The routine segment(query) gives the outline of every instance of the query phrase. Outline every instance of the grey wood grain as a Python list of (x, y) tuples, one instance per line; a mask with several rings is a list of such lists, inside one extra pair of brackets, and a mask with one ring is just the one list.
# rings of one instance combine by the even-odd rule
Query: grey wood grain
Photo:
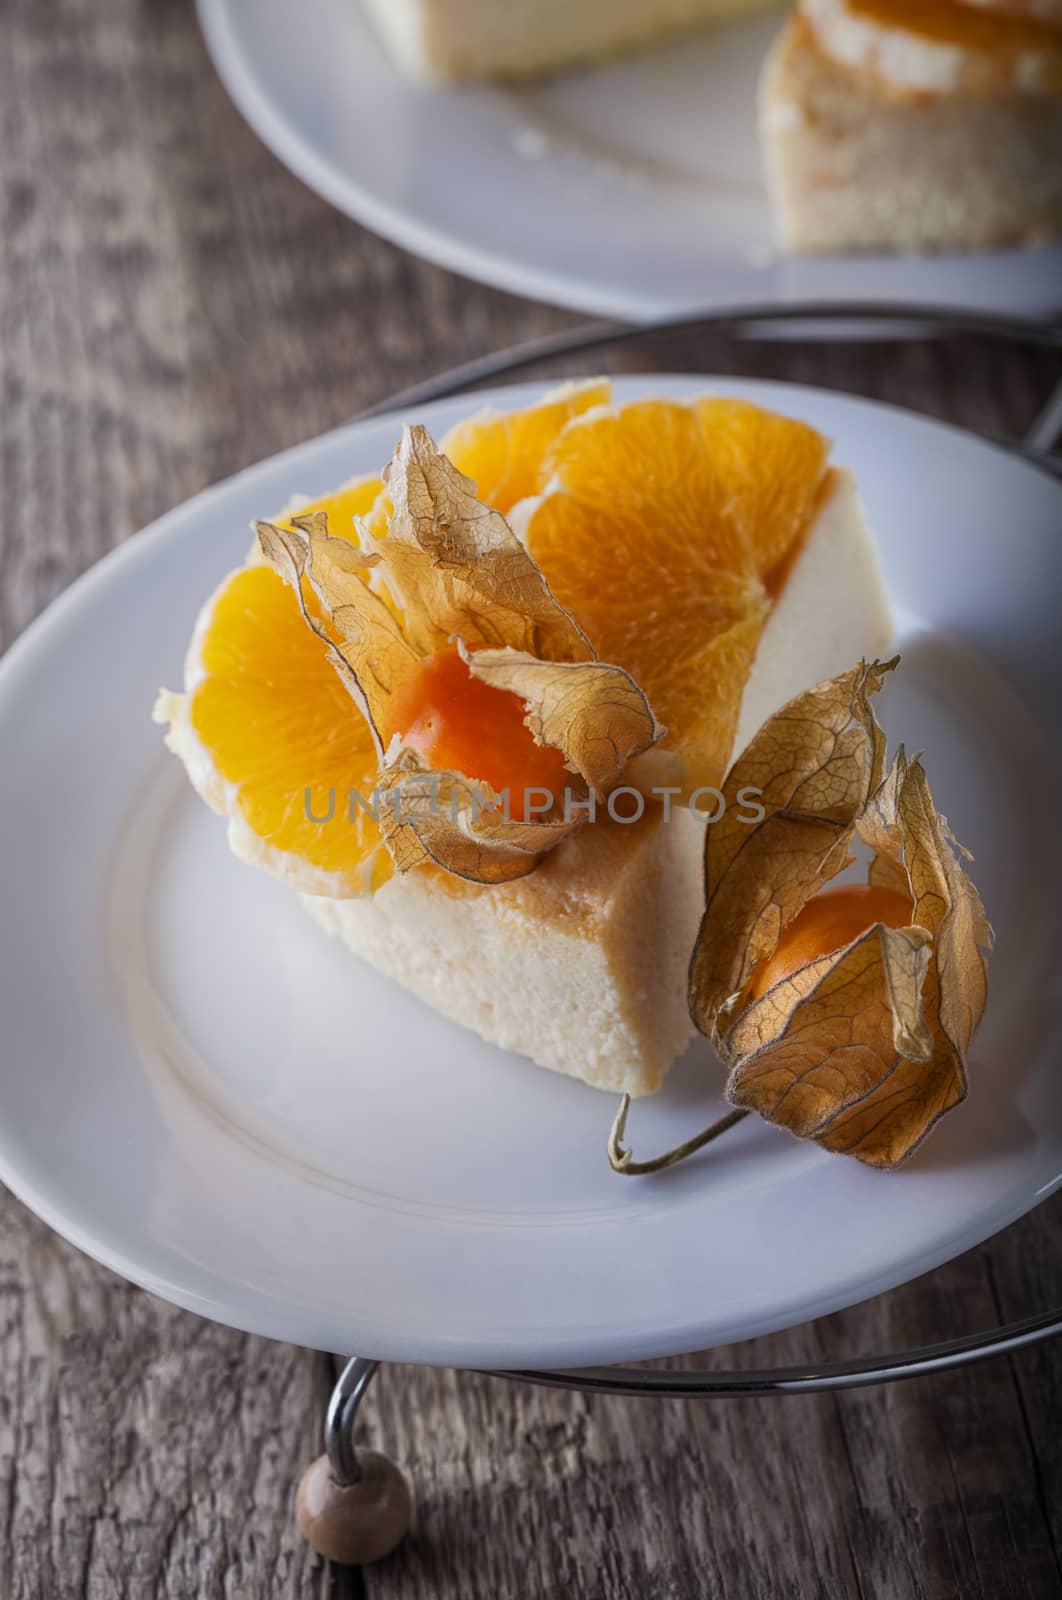
[[(411, 1469), (419, 1505), (412, 1539), (393, 1559), (362, 1574), (329, 1572), (312, 1562), (295, 1537), (290, 1505), (297, 1471), (317, 1450), (329, 1361), (200, 1322), (126, 1285), (68, 1248), (6, 1195), (0, 1198), (0, 1594), (13, 1600), (272, 1596), (474, 1597), (849, 1597), (871, 1600), (1044, 1600), (1062, 1593), (1062, 1350), (1055, 1348), (893, 1389), (785, 1401), (651, 1404), (522, 1390), (474, 1375), (385, 1368), (363, 1416), (366, 1434)], [(329, 210), (278, 166), (236, 115), (212, 73), (186, 0), (2, 0), (0, 21), (0, 647), (77, 574), (148, 520), (216, 478), (337, 423), (386, 393), (467, 357), (570, 324), (572, 317), (462, 282), (398, 252)], [(657, 366), (767, 376), (856, 390), (997, 432), (1024, 430), (1059, 377), (1058, 357), (968, 340), (935, 343), (744, 346), (702, 337), (659, 345)], [(1062, 1201), (1056, 1199), (982, 1249), (877, 1302), (710, 1359), (782, 1362), (915, 1343), (1062, 1301)]]
[(70, 1596), (165, 1596), (167, 1600), (216, 1600), (237, 1595), (316, 1597), (321, 1591), (319, 1569), (294, 1529), (293, 1494), (298, 1472), (315, 1450), (317, 1425), (331, 1379), (327, 1358), (241, 1335), (176, 1310), (122, 1282), (58, 1239), (5, 1192), (0, 1267), (0, 1590), (6, 1600), (63, 1600)]

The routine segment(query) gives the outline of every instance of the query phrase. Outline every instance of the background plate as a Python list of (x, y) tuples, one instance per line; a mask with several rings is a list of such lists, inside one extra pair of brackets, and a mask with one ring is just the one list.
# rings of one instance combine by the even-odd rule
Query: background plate
[(755, 125), (756, 80), (766, 48), (780, 25), (780, 13), (745, 20), (601, 67), (518, 88), (425, 89), (396, 72), (355, 0), (199, 0), (200, 21), (216, 67), (241, 112), (282, 162), (337, 208), (422, 257), (501, 288), (597, 315), (633, 320), (767, 301), (879, 301), (1036, 313), (1062, 305), (1062, 248), (914, 257), (775, 259)]
[[(999, 933), (990, 1004), (972, 1055), (970, 1096), (900, 1174), (883, 1175), (801, 1144), (751, 1118), (696, 1161), (647, 1181), (624, 1180), (609, 1172), (603, 1152), (614, 1101), (486, 1046), (343, 953), (311, 924), (287, 889), (228, 855), (222, 822), (199, 803), (147, 717), (158, 684), (176, 685), (193, 616), (216, 580), (244, 554), (250, 517), (275, 512), (295, 490), (316, 494), (385, 462), (399, 431), (393, 417), (347, 427), (274, 458), (195, 498), (99, 564), (33, 625), (0, 666), (0, 738), (7, 763), (0, 807), (0, 913), (6, 921), (0, 983), (6, 1062), (0, 1089), (0, 1177), (59, 1231), (109, 1266), (169, 1299), (227, 1323), (315, 1347), (392, 1359), (489, 1366), (578, 1365), (660, 1355), (726, 1342), (828, 1312), (927, 1270), (1017, 1217), (1062, 1180), (1059, 850), (1053, 827), (1060, 753), (1057, 597), (1062, 590), (1062, 489), (1035, 469), (951, 429), (880, 405), (798, 387), (725, 379), (717, 386), (806, 418), (836, 439), (835, 457), (858, 473), (902, 626), (905, 663), (883, 698), (885, 725), (913, 749), (925, 747), (936, 798), (977, 857), (976, 877)], [(631, 1117), (637, 1150), (652, 1151), (701, 1126), (719, 1107), (720, 1071), (701, 1044)], [(710, 379), (634, 378), (617, 384), (620, 395), (700, 390)], [(479, 402), (461, 396), (420, 413), (436, 434)], [(513, 406), (540, 384), (495, 391), (497, 403)]]

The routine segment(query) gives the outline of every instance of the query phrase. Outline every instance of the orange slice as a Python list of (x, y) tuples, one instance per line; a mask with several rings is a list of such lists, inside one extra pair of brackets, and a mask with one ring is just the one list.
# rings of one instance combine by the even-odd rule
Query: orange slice
[(863, 73), (888, 93), (935, 96), (961, 92), (1056, 91), (1062, 88), (1062, 35), (1046, 22), (956, 0), (802, 0), (802, 9), (811, 24), (821, 50), (841, 66)]
[[(306, 626), (291, 588), (267, 565), (253, 562), (227, 577), (200, 614), (186, 666), (186, 694), (160, 696), (155, 716), (171, 723), (167, 741), (184, 762), (198, 792), (216, 810), (229, 817), (232, 849), (243, 859), (265, 867), (303, 891), (344, 897), (374, 889), (391, 874), (391, 860), (372, 816), (352, 794), (371, 804), (378, 766), (367, 723), (329, 661), (320, 639)], [(365, 512), (379, 493), (379, 480), (364, 480), (302, 509), (326, 509), (335, 532), (352, 535), (352, 518)]]
[(557, 435), (572, 418), (611, 400), (611, 384), (606, 378), (562, 385), (546, 394), (539, 403), (516, 412), (500, 413), (487, 409), (450, 429), (439, 448), (462, 471), (477, 484), (477, 496), (507, 516), (514, 503), (536, 492), (542, 461)]
[(826, 470), (828, 442), (812, 428), (742, 401), (709, 398), (693, 402), (645, 401), (571, 422), (542, 460), (543, 493), (515, 508), (512, 518), (561, 603), (573, 613), (601, 657), (630, 671), (668, 731), (665, 745), (682, 755), (690, 786), (717, 783), (728, 764), (743, 692), (771, 600), (772, 583), (811, 525)]
[[(556, 437), (571, 419), (611, 400), (611, 382), (605, 378), (566, 383), (546, 393), (539, 402), (518, 411), (499, 412), (489, 407), (454, 425), (442, 439), (439, 448), (476, 486), (477, 497), (507, 516), (513, 504), (536, 490), (543, 458)], [(388, 519), (394, 510), (389, 496), (378, 483), (378, 493), (363, 512), (372, 538), (386, 537)]]
[(292, 517), (307, 515), (319, 510), (328, 513), (329, 533), (357, 543), (355, 519), (370, 514), (384, 487), (379, 477), (373, 475), (353, 479), (329, 495), (300, 504), (279, 521), (281, 526), (292, 527)]

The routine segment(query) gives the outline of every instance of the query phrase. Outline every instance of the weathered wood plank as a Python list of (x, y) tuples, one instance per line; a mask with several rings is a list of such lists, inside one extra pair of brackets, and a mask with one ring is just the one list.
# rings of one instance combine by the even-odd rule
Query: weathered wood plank
[(474, 353), (563, 325), (564, 314), (470, 287), (382, 244), (317, 200), (270, 157), (227, 100), (206, 57), (189, 5), (168, 0), (145, 7), (132, 0), (60, 0), (47, 8), (10, 0), (0, 61), (0, 284), (0, 406), (4, 423), (0, 465), (6, 531), (0, 559), (0, 634), (7, 641), (78, 571), (115, 543), (209, 482), (345, 419), (385, 393)]
[[(1027, 1351), (1012, 1363), (1012, 1377), (1031, 1442), (1032, 1481), (1031, 1486), (1050, 1531), (1056, 1560), (1062, 1568), (1062, 1341)], [(986, 1269), (996, 1315), (1006, 1321), (1062, 1302), (1062, 1201), (1056, 1198), (1048, 1203), (1014, 1233), (1012, 1249), (985, 1248)]]
[(294, 1530), (293, 1495), (298, 1473), (317, 1448), (318, 1424), (331, 1376), (326, 1358), (276, 1343), (246, 1337), (177, 1310), (126, 1284), (59, 1240), (6, 1193), (0, 1193), (0, 1509), (0, 1593), (8, 1600), (93, 1600), (125, 1595), (180, 1600), (289, 1596), (313, 1600), (321, 1593), (321, 1573)]

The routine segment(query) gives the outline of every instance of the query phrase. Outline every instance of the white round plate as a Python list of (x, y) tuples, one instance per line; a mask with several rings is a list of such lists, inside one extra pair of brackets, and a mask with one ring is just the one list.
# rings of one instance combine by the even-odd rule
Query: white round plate
[(203, 31), (217, 70), (244, 116), (278, 158), (336, 207), (418, 255), (500, 288), (597, 315), (635, 321), (757, 302), (864, 301), (974, 308), (1030, 314), (1059, 308), (1062, 248), (914, 257), (778, 258), (774, 254), (755, 125), (756, 79), (765, 50), (782, 22), (778, 13), (736, 23), (598, 68), (523, 87), (424, 88), (397, 73), (355, 0), (198, 0)]
[[(1027, 1210), (1062, 1180), (1062, 1010), (1057, 810), (1062, 692), (1056, 613), (1062, 586), (1062, 488), (1035, 469), (953, 430), (893, 409), (811, 389), (727, 379), (718, 386), (807, 419), (835, 439), (835, 459), (857, 470), (901, 625), (903, 664), (882, 699), (887, 730), (927, 756), (937, 800), (976, 855), (976, 877), (998, 932), (989, 1008), (972, 1053), (970, 1095), (901, 1172), (883, 1175), (748, 1119), (697, 1160), (648, 1180), (616, 1177), (604, 1157), (614, 1099), (489, 1047), (346, 954), (310, 922), (289, 889), (227, 853), (224, 823), (200, 803), (148, 717), (158, 685), (179, 685), (184, 648), (201, 601), (247, 550), (249, 519), (383, 465), (398, 438), (394, 417), (349, 426), (280, 455), (194, 498), (101, 562), (37, 620), (0, 665), (0, 915), (3, 919), (0, 1177), (57, 1230), (110, 1267), (163, 1296), (218, 1320), (308, 1346), (401, 1360), (488, 1366), (577, 1365), (677, 1353), (791, 1324), (884, 1290), (966, 1249)], [(705, 1044), (694, 1046), (655, 1099), (635, 1104), (630, 1132), (640, 1153), (666, 1148), (720, 1112), (721, 1071)], [(710, 379), (625, 379), (619, 395), (700, 390)], [(436, 434), (478, 404), (465, 396), (420, 413)], [(498, 404), (518, 405), (536, 386), (496, 391)]]

